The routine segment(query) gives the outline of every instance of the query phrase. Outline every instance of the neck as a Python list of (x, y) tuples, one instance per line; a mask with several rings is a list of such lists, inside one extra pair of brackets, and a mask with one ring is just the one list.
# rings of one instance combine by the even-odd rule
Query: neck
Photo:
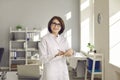
[(51, 33), (56, 37), (58, 37), (59, 34), (57, 33)]

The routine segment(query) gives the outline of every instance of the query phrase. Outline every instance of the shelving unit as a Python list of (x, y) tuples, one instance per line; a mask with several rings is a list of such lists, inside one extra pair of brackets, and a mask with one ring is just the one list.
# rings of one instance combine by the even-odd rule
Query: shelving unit
[(25, 28), (21, 30), (16, 30), (16, 28), (10, 28), (10, 33), (9, 48), (9, 70), (17, 70), (17, 65), (21, 65), (32, 64), (38, 63), (39, 59), (39, 54), (38, 45), (40, 41), (40, 30), (36, 29), (38, 30), (28, 29), (30, 28)]
[[(92, 53), (94, 54), (89, 54), (87, 55), (88, 59), (91, 59), (92, 61), (92, 69), (90, 71), (88, 68), (88, 64), (87, 67), (86, 66), (85, 76), (85, 80), (87, 80), (87, 76), (88, 72), (91, 73), (91, 80), (94, 80), (94, 76), (97, 75), (101, 75), (101, 80), (104, 80), (103, 77), (104, 79), (103, 75), (103, 71), (104, 73), (103, 68), (103, 63), (104, 65), (103, 61), (104, 61), (102, 53)], [(100, 68), (99, 69), (95, 69), (96, 65), (96, 61), (97, 63), (99, 60), (100, 64), (99, 66)], [(87, 60), (87, 65), (88, 63), (88, 62)]]

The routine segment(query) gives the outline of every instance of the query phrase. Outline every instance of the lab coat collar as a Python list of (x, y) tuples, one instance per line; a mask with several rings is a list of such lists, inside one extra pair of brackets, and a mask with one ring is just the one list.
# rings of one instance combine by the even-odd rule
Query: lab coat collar
[(50, 33), (50, 34), (53, 38), (58, 39), (60, 35), (58, 34), (56, 37), (54, 34)]

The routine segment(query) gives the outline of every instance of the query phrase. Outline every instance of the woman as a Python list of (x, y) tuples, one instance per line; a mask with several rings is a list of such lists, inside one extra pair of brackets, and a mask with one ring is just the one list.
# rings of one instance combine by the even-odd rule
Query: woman
[(49, 33), (42, 38), (40, 46), (41, 58), (42, 63), (43, 61), (44, 69), (42, 79), (43, 80), (69, 80), (68, 68), (67, 67), (66, 61), (66, 57), (68, 57), (72, 55), (73, 54), (73, 50), (69, 47), (67, 40), (62, 36), (61, 35), (63, 32), (65, 28), (65, 26), (63, 21), (59, 16), (55, 16), (49, 21), (48, 25), (48, 29)]

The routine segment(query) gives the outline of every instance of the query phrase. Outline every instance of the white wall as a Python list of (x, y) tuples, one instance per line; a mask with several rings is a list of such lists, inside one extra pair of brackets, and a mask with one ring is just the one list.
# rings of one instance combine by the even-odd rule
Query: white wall
[[(80, 34), (79, 29), (79, 0), (0, 0), (0, 38), (0, 47), (4, 47), (5, 48), (5, 52), (2, 61), (3, 61), (2, 64), (3, 66), (8, 64), (9, 47), (8, 41), (9, 43), (9, 27), (14, 27), (19, 24), (23, 25), (25, 27), (34, 27), (41, 28), (39, 27), (46, 28), (47, 26), (47, 24), (51, 17), (56, 16), (54, 15), (60, 16), (64, 19), (66, 27), (66, 31), (70, 29), (72, 30), (72, 46), (75, 50), (79, 51), (80, 48), (79, 47)], [(71, 18), (68, 20), (66, 20), (66, 16), (70, 11), (71, 13)]]
[[(111, 79), (107, 79), (109, 72), (108, 74), (109, 69), (108, 62), (109, 56), (108, 58), (109, 50), (109, 0), (93, 0), (95, 1), (94, 4), (95, 4), (94, 7), (94, 35), (95, 47), (97, 51), (98, 52), (102, 53), (104, 56), (104, 62), (105, 60), (104, 65), (104, 78), (105, 76), (104, 80), (109, 80)], [(100, 24), (97, 22), (98, 14), (99, 12), (101, 15), (101, 23)]]
[[(120, 80), (120, 68), (115, 66), (116, 65), (108, 64), (109, 68), (108, 76), (107, 80)], [(120, 11), (120, 6), (119, 3), (120, 5), (120, 0), (109, 0), (109, 19), (113, 16)], [(110, 25), (109, 27), (111, 27)], [(114, 54), (116, 54), (115, 52)], [(119, 62), (118, 60), (117, 62)], [(117, 36), (117, 35), (116, 34), (116, 36)], [(118, 37), (119, 37), (119, 36), (118, 35)], [(109, 54), (108, 55), (109, 57)], [(113, 57), (113, 59), (114, 59), (114, 58)]]

